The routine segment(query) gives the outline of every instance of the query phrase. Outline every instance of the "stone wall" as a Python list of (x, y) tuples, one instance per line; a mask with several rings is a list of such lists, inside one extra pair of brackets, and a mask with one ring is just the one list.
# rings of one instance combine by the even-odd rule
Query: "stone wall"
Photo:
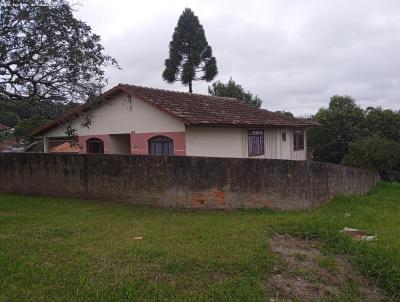
[(0, 153), (0, 192), (25, 194), (83, 198), (167, 207), (218, 209), (255, 208), (267, 207), (273, 209), (288, 210), (307, 209), (316, 207), (339, 194), (364, 194), (380, 180), (378, 174), (371, 171), (349, 167), (318, 162), (258, 159), (195, 157), (175, 157), (128, 155), (58, 154), (22, 153)]

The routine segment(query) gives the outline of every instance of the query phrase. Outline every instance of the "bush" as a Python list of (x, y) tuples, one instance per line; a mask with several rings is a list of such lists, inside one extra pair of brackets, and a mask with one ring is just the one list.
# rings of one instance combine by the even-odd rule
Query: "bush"
[(19, 116), (16, 114), (17, 113), (4, 111), (0, 113), (0, 124), (6, 125), (7, 126), (11, 128), (16, 126), (16, 125), (20, 120)]
[(400, 181), (400, 144), (394, 141), (378, 137), (374, 137), (362, 138), (350, 144), (349, 150), (342, 163), (346, 165), (369, 169), (378, 171), (383, 179), (389, 181)]

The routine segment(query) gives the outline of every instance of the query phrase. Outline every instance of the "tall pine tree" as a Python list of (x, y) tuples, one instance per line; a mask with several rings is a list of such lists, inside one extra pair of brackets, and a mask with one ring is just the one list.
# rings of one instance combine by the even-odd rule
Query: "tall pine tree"
[(169, 58), (165, 60), (165, 69), (162, 75), (163, 79), (169, 83), (173, 83), (178, 80), (184, 85), (189, 87), (189, 92), (192, 93), (192, 82), (198, 80), (212, 81), (218, 73), (216, 59), (212, 55), (212, 48), (208, 44), (203, 27), (200, 23), (198, 18), (191, 9), (186, 8), (181, 15), (173, 34), (172, 40), (169, 45)]

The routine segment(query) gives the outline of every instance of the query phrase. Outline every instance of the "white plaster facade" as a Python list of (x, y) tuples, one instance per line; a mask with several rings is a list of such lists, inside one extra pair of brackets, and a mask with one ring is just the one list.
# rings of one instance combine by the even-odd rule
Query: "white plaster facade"
[[(184, 123), (171, 116), (171, 115), (161, 111), (154, 107), (142, 101), (135, 97), (129, 96), (125, 93), (114, 97), (98, 108), (93, 113), (90, 128), (81, 127), (81, 121), (78, 119), (72, 123), (72, 127), (77, 130), (78, 136), (87, 135), (118, 134), (128, 134), (132, 132), (180, 132), (185, 131), (185, 127)], [(66, 136), (63, 127), (57, 127), (45, 133), (44, 137), (55, 137)]]
[[(258, 128), (233, 128), (211, 127), (188, 127), (186, 131), (186, 149), (187, 155), (196, 156), (227, 157), (248, 157), (248, 130), (264, 130), (264, 141), (265, 155), (255, 156), (257, 158), (304, 160), (306, 159), (306, 130), (304, 133), (304, 149), (295, 151), (294, 148), (293, 128), (266, 128), (262, 129)], [(287, 133), (285, 142), (282, 137), (282, 133)]]

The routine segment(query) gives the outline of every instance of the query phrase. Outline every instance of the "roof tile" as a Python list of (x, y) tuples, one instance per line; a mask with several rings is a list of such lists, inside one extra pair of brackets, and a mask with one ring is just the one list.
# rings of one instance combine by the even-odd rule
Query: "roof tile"
[(233, 98), (220, 97), (157, 89), (131, 85), (124, 84), (120, 84), (119, 87), (123, 88), (126, 92), (143, 99), (164, 111), (168, 112), (192, 125), (207, 125), (230, 126), (317, 126), (315, 122), (303, 119), (287, 117), (267, 110), (258, 108)]
[[(187, 125), (205, 126), (246, 127), (271, 127), (275, 126), (288, 127), (307, 127), (319, 125), (318, 123), (304, 119), (287, 117), (264, 109), (257, 108), (234, 98), (220, 97), (198, 94), (165, 90), (125, 84), (120, 84), (101, 95), (106, 99), (123, 92), (138, 98), (169, 114), (181, 120)], [(85, 104), (71, 111), (34, 132), (36, 135), (41, 134), (55, 127), (85, 111), (90, 110), (90, 105)]]

